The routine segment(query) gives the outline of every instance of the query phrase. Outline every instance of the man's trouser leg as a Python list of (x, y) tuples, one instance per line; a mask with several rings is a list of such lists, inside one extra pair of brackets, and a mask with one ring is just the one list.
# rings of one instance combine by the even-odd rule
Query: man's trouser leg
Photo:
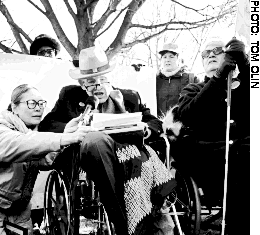
[(116, 229), (116, 233), (120, 235), (124, 235), (128, 234), (127, 229), (127, 221), (124, 203), (123, 175), (118, 174), (120, 171), (120, 164), (115, 154), (115, 143), (112, 138), (107, 135), (103, 133), (97, 132), (88, 133), (82, 143), (81, 150), (81, 167), (94, 182), (97, 187), (101, 197), (101, 201), (104, 205), (108, 214), (109, 218), (113, 223)]

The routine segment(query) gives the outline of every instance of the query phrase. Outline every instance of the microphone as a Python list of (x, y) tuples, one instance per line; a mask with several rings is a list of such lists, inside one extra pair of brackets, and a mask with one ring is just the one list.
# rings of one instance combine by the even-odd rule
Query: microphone
[(79, 121), (78, 126), (82, 126), (84, 124), (86, 116), (88, 116), (92, 110), (96, 109), (99, 103), (99, 101), (98, 97), (94, 95), (95, 96), (89, 96), (86, 101), (86, 107)]

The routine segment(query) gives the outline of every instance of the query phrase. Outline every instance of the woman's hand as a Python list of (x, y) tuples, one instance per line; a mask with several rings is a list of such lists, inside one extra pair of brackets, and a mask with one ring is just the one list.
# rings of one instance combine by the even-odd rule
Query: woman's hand
[(71, 133), (75, 132), (78, 128), (78, 124), (82, 116), (82, 115), (81, 113), (78, 117), (74, 118), (66, 124), (64, 131), (64, 133)]
[(98, 130), (90, 126), (82, 126), (78, 127), (77, 125), (77, 129), (74, 127), (76, 126), (71, 126), (71, 129), (69, 130), (75, 129), (77, 130), (76, 131), (67, 133), (64, 133), (61, 138), (60, 144), (61, 146), (65, 146), (70, 144), (77, 143), (81, 142), (85, 137), (87, 133), (94, 131), (96, 131)]

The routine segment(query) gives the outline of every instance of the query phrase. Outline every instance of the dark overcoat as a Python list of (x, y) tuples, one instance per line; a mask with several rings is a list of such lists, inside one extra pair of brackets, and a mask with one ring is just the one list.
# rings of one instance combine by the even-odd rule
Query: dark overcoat
[(179, 99), (179, 106), (176, 119), (180, 120), (186, 128), (186, 136), (182, 138), (176, 146), (177, 151), (175, 155), (185, 168), (188, 173), (193, 176), (198, 186), (202, 188), (206, 201), (210, 204), (222, 206), (223, 201), (225, 166), (228, 162), (227, 193), (227, 214), (230, 224), (232, 219), (236, 222), (235, 216), (245, 215), (249, 213), (249, 189), (250, 150), (249, 146), (250, 126), (250, 67), (248, 63), (238, 75), (236, 79), (240, 83), (238, 87), (234, 86), (231, 92), (230, 121), (229, 140), (229, 154), (226, 155), (227, 112), (227, 82), (226, 78), (206, 77), (203, 83), (191, 84), (184, 88)]

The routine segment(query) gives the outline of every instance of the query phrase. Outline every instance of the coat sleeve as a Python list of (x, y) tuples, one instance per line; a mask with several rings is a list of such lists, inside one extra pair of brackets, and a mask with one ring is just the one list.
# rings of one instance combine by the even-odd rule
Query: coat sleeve
[(38, 160), (44, 157), (47, 153), (60, 150), (60, 144), (61, 134), (53, 133), (43, 133), (31, 131), (25, 134), (11, 129), (3, 125), (0, 125), (0, 162), (22, 162), (34, 160)]
[(213, 76), (206, 84), (204, 83), (190, 84), (185, 87), (182, 91), (178, 103), (178, 115), (180, 119), (184, 123), (192, 117), (196, 117), (198, 113), (201, 114), (206, 110), (214, 105), (214, 104), (219, 102), (220, 97), (223, 97), (223, 93), (225, 92), (227, 82), (223, 79), (217, 79)]
[(66, 125), (70, 120), (67, 120), (68, 115), (67, 115), (66, 111), (68, 111), (65, 99), (66, 93), (66, 89), (67, 88), (63, 87), (60, 92), (59, 97), (55, 104), (54, 108), (47, 114), (41, 122), (38, 128), (39, 131), (50, 132), (62, 133), (63, 132)]

